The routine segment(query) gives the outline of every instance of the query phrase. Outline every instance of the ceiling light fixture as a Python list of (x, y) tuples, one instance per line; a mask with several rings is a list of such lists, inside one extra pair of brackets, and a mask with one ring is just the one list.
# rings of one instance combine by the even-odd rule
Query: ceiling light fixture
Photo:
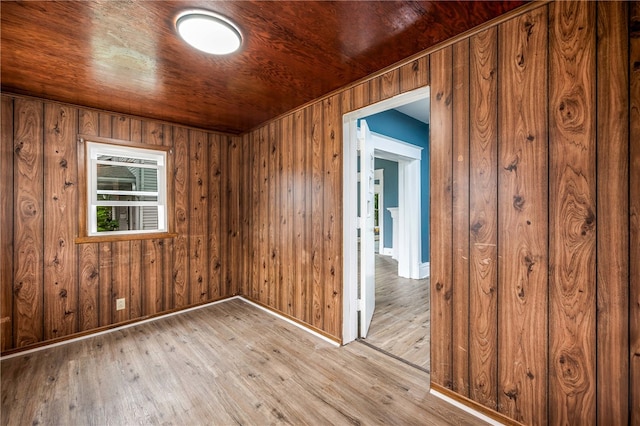
[(204, 52), (217, 55), (223, 55), (235, 52), (239, 49), (242, 42), (242, 37), (238, 28), (228, 19), (222, 16), (212, 12), (203, 10), (192, 10), (181, 13), (177, 18), (175, 25), (177, 31), (181, 38), (193, 47)]

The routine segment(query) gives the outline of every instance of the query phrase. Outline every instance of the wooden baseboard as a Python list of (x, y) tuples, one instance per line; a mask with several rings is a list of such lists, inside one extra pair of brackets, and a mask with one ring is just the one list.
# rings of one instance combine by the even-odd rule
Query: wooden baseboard
[(480, 418), (486, 417), (492, 420), (497, 424), (513, 426), (523, 426), (523, 424), (500, 413), (486, 407), (468, 398), (438, 384), (432, 382), (430, 386), (433, 395), (441, 397), (441, 395), (453, 401), (463, 409), (471, 414), (475, 415)]

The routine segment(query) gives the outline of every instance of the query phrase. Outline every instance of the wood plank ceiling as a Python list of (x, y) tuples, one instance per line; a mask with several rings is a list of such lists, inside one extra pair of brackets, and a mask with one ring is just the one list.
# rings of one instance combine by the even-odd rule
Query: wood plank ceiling
[[(457, 2), (423, 1), (193, 1), (41, 1), (25, 2), (1, 1), (1, 87), (3, 91), (36, 96), (121, 113), (169, 121), (210, 130), (236, 134), (243, 133), (281, 114), (373, 73), (519, 6), (525, 1), (481, 1)], [(174, 19), (182, 10), (200, 7), (223, 14), (237, 23), (245, 37), (241, 52), (227, 56), (210, 56), (187, 47), (175, 34)]]

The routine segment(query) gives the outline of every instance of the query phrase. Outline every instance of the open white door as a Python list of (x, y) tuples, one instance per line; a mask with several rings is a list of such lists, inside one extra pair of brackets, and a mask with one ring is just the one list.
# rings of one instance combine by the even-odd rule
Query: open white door
[(360, 282), (360, 337), (366, 337), (371, 322), (375, 307), (375, 293), (374, 214), (374, 149), (371, 134), (365, 120), (361, 120), (361, 131), (359, 139), (361, 185), (360, 190), (360, 257), (361, 261)]

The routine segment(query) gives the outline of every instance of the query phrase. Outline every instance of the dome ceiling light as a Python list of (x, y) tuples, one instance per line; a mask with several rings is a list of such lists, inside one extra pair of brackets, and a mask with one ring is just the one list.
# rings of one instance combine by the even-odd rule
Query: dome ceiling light
[(182, 13), (177, 17), (175, 25), (177, 31), (181, 38), (193, 47), (199, 50), (210, 54), (219, 55), (224, 55), (232, 53), (238, 50), (242, 43), (242, 37), (240, 32), (236, 25), (226, 18), (213, 12), (202, 10), (191, 10)]

